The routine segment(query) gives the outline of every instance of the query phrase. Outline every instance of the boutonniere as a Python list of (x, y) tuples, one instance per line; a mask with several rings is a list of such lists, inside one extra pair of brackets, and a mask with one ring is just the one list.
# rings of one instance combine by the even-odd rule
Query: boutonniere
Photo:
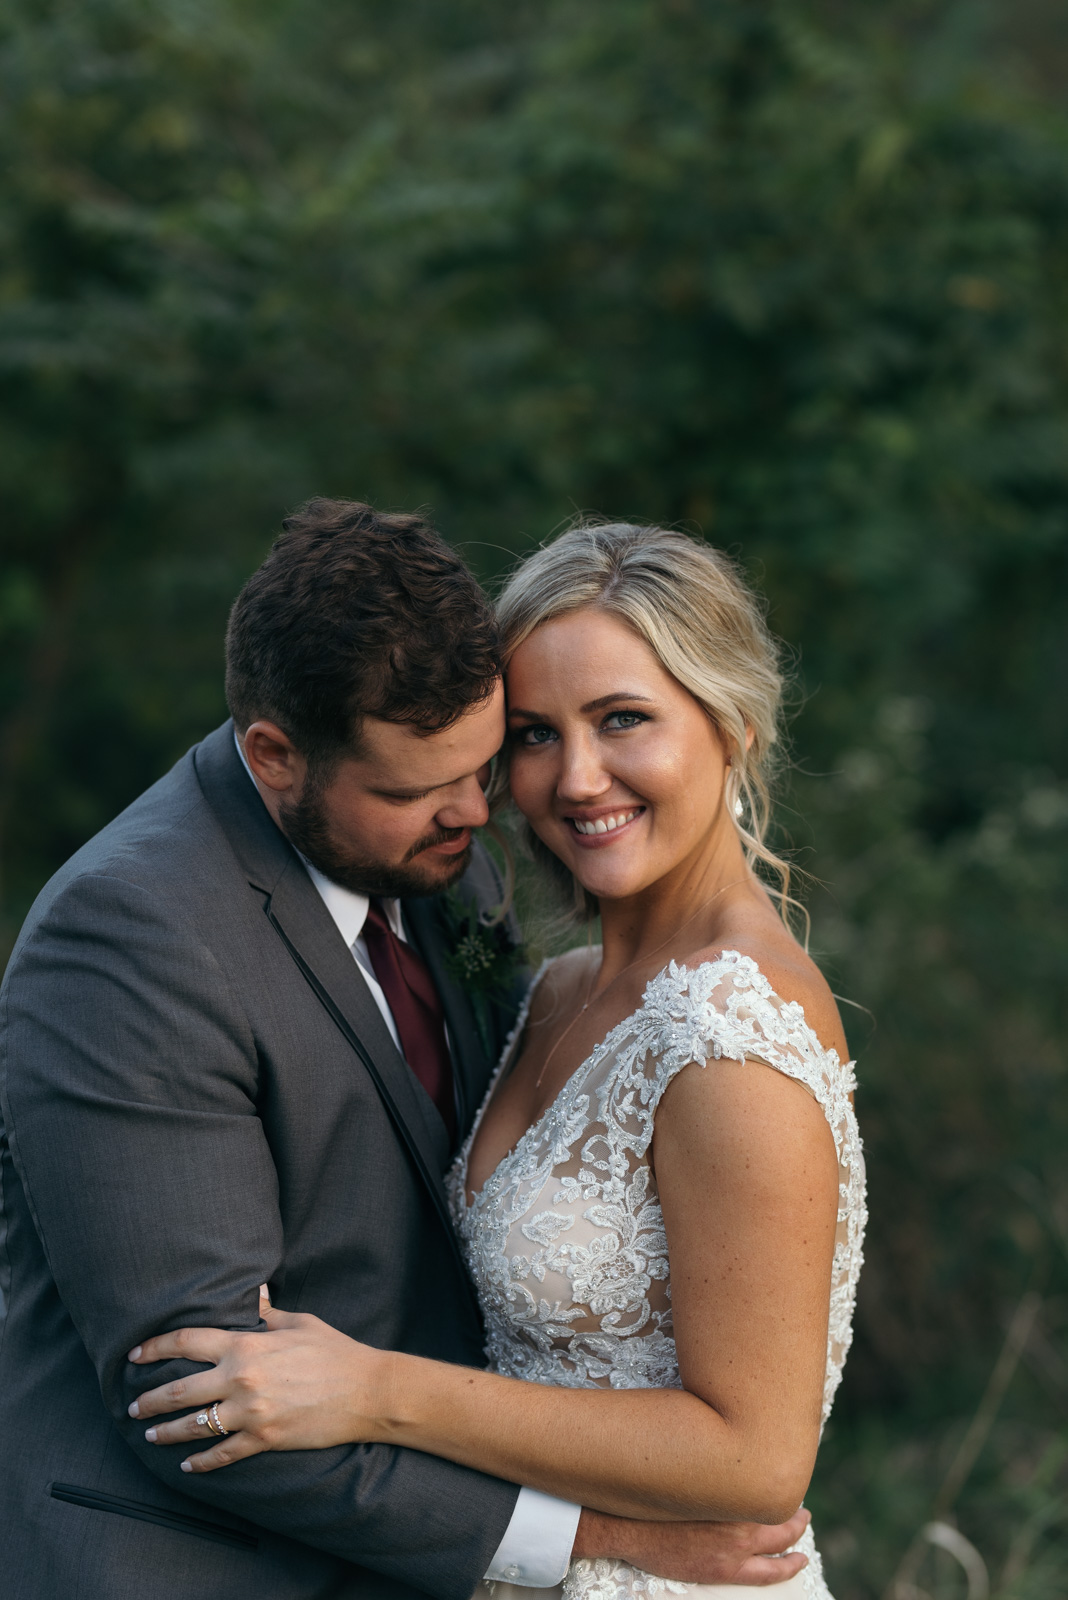
[(445, 912), (450, 944), (443, 963), (449, 975), (468, 996), (485, 1053), (489, 1057), (492, 1051), (491, 1008), (493, 1000), (507, 992), (523, 960), (522, 946), (516, 943), (504, 921), (495, 922), (479, 909), (475, 901), (466, 899), (453, 889), (445, 898)]

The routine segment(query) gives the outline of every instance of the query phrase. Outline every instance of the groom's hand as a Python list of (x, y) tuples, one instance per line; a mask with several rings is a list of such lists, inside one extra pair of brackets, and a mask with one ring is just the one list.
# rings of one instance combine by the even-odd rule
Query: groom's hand
[(784, 1554), (797, 1542), (810, 1520), (810, 1514), (802, 1508), (785, 1524), (774, 1526), (742, 1522), (648, 1522), (615, 1517), (583, 1508), (573, 1551), (574, 1558), (611, 1558), (624, 1560), (640, 1570), (680, 1582), (703, 1584), (733, 1584), (770, 1587), (795, 1575), (808, 1563), (802, 1554)]

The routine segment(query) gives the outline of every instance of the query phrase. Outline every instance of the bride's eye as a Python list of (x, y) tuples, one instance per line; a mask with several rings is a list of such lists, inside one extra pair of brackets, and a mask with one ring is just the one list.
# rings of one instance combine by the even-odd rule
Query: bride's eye
[(513, 737), (519, 745), (530, 748), (549, 743), (557, 737), (555, 731), (546, 725), (536, 724), (514, 730)]
[(637, 711), (619, 710), (611, 713), (606, 717), (603, 726), (609, 731), (625, 731), (636, 727), (650, 720), (647, 716)]

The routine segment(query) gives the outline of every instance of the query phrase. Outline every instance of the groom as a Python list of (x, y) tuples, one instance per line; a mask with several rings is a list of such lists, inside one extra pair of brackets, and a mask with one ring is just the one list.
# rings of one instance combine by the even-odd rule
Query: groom
[(572, 1554), (616, 1556), (687, 1581), (768, 1583), (796, 1568), (765, 1559), (796, 1539), (802, 1526), (664, 1525), (604, 1517), (429, 1456), (379, 1445), (261, 1455), (203, 1478), (180, 1473), (184, 1448), (152, 1448), (127, 1410), (136, 1394), (193, 1367), (132, 1368), (125, 1353), (149, 1334), (190, 1324), (257, 1329), (260, 1282), (282, 1308), (311, 1311), (359, 1340), (459, 1363), (482, 1364), (480, 1320), (445, 1207), (442, 1175), (470, 1122), (517, 1007), (522, 971), (477, 1019), (448, 968), (455, 888), (481, 910), (500, 903), (501, 883), (473, 832), (488, 819), (482, 787), (505, 725), (493, 614), (471, 574), (420, 516), (383, 515), (362, 504), (317, 499), (299, 511), (235, 603), (227, 643), (228, 721), (73, 857), (43, 890), (23, 928), (0, 997), (0, 1539), (5, 1600), (168, 1600), (469, 1598), (483, 1575), (536, 1587), (558, 1583)]

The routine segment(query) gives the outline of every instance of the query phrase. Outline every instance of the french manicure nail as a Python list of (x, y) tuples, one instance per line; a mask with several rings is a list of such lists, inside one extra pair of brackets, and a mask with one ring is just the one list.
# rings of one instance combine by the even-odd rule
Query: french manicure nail
[(139, 1404), (137, 1400), (135, 1400), (128, 1406), (128, 1413), (131, 1417), (136, 1418), (140, 1416)]
[(182, 1472), (192, 1472), (192, 1465), (189, 1460), (185, 1460), (180, 1465)]
[(138, 1345), (131, 1350), (128, 1354), (128, 1359), (131, 1361), (137, 1361), (140, 1357), (142, 1353), (142, 1346)]
[(157, 1429), (153, 1427), (146, 1430), (145, 1437), (148, 1442), (155, 1443), (157, 1439)]

